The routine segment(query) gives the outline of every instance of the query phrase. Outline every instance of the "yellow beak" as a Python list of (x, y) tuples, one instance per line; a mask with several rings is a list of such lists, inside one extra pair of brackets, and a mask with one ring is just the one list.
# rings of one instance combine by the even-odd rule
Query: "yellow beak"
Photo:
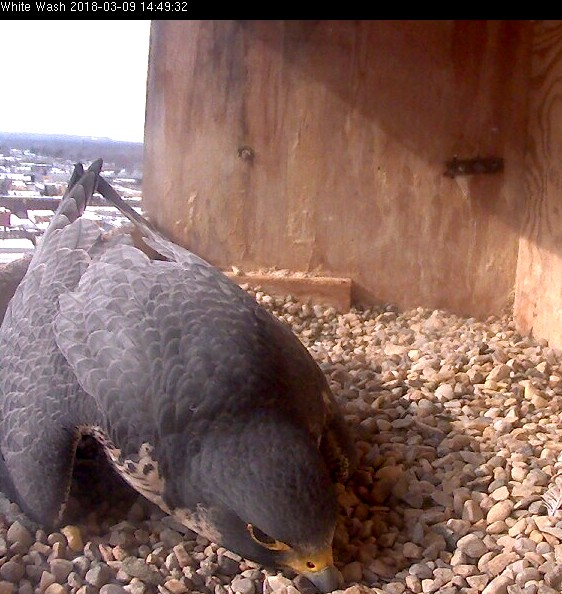
[(318, 589), (325, 593), (331, 592), (341, 586), (343, 580), (340, 573), (333, 563), (333, 555), (331, 546), (327, 548), (315, 553), (296, 556), (291, 556), (286, 559), (287, 565), (310, 580)]

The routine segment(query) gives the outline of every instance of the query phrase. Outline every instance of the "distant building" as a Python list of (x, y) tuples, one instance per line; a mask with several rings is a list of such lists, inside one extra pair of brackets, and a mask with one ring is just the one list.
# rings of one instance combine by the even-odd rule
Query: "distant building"
[(11, 211), (3, 207), (0, 207), (0, 227), (3, 227), (4, 229), (5, 230), (10, 227), (11, 221)]
[(52, 167), (50, 171), (46, 177), (51, 182), (67, 182), (69, 178), (69, 173), (67, 170), (56, 167)]
[(66, 188), (66, 184), (60, 183), (45, 182), (44, 187), (42, 194), (45, 196), (62, 196)]
[(10, 172), (0, 172), (0, 179), (8, 179), (14, 182), (32, 182), (33, 180), (31, 175), (22, 173)]

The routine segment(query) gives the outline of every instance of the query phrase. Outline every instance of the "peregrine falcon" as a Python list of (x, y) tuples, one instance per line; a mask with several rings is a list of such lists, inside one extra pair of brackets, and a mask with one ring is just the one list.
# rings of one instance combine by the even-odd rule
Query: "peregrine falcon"
[[(355, 463), (353, 440), (321, 369), (289, 328), (260, 306), (249, 294), (204, 260), (168, 240), (124, 202), (100, 174), (102, 162), (98, 160), (86, 170), (78, 163), (65, 194), (9, 306), (0, 330), (0, 480), (2, 488), (29, 516), (49, 528), (58, 524), (65, 509), (77, 443), (83, 434), (93, 435), (102, 445), (112, 465), (139, 492), (194, 531), (248, 559), (270, 567), (289, 567), (306, 576), (325, 593), (338, 587), (338, 573), (333, 564), (332, 543), (338, 511), (334, 483), (346, 481)], [(81, 217), (87, 202), (96, 190), (115, 205), (141, 230), (145, 242), (162, 256), (161, 260), (151, 260), (126, 234), (105, 237), (95, 222)]]

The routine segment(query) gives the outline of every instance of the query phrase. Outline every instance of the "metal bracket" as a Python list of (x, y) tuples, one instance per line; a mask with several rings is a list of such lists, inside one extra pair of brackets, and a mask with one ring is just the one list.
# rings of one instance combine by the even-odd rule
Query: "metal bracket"
[(504, 168), (504, 159), (497, 157), (489, 157), (483, 158), (479, 157), (471, 159), (458, 159), (456, 156), (452, 159), (444, 163), (446, 168), (444, 175), (451, 178), (463, 175), (488, 174), (501, 173)]

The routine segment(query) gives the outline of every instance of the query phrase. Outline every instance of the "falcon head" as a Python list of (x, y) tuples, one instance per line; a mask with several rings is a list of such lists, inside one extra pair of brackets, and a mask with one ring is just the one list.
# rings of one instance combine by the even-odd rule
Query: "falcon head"
[(337, 498), (328, 471), (315, 442), (308, 433), (277, 412), (260, 410), (231, 419), (214, 420), (210, 431), (200, 434), (198, 441), (198, 450), (184, 457), (185, 469), (182, 480), (175, 480), (175, 489), (169, 491), (169, 505), (179, 519), (201, 534), (248, 559), (268, 567), (289, 568), (305, 576), (324, 592), (330, 592), (340, 586), (340, 575), (333, 562), (332, 543), (337, 517)]

